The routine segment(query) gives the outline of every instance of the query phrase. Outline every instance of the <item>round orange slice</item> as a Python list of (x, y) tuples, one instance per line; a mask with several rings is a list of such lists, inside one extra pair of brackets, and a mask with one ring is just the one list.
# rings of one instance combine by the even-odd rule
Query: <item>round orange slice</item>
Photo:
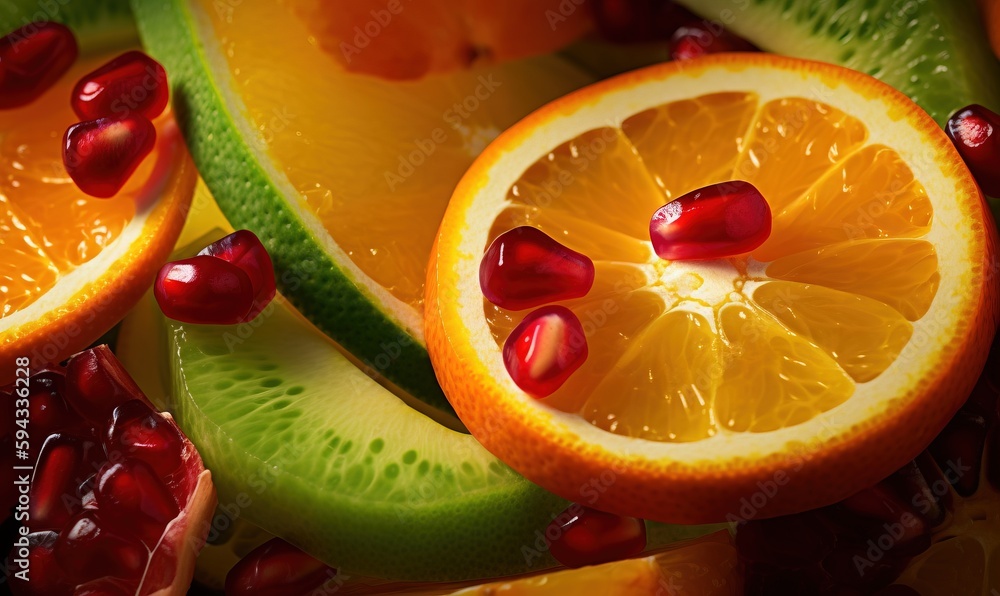
[[(983, 364), (997, 323), (998, 299), (994, 273), (996, 232), (972, 177), (934, 120), (900, 93), (868, 76), (835, 66), (763, 54), (735, 54), (651, 67), (599, 83), (555, 101), (508, 130), (489, 146), (458, 185), (439, 231), (428, 274), (426, 307), (428, 347), (443, 389), (464, 423), (483, 445), (529, 479), (568, 499), (586, 500), (607, 511), (674, 523), (699, 523), (779, 515), (833, 503), (887, 476), (925, 447), (967, 396)], [(478, 274), (484, 251), (497, 236), (517, 226), (533, 226), (595, 262), (596, 279), (585, 297), (559, 302), (579, 318), (590, 355), (552, 395), (538, 400), (520, 389), (506, 370), (501, 350), (511, 331), (531, 310), (507, 311), (484, 300)], [(655, 256), (648, 233), (651, 215), (665, 203), (699, 187), (735, 179), (750, 181), (764, 195), (773, 213), (771, 236), (749, 255), (708, 261), (666, 261)]]
[(61, 156), (61, 140), (66, 129), (79, 120), (70, 107), (71, 88), (78, 79), (118, 54), (82, 56), (70, 71), (38, 100), (18, 109), (0, 111), (0, 384), (13, 381), (15, 358), (30, 357), (33, 366), (59, 361), (89, 345), (116, 324), (144, 293), (178, 237), (197, 181), (197, 173), (169, 110), (156, 119), (157, 143), (120, 193), (109, 199), (92, 198), (78, 189), (66, 173)]

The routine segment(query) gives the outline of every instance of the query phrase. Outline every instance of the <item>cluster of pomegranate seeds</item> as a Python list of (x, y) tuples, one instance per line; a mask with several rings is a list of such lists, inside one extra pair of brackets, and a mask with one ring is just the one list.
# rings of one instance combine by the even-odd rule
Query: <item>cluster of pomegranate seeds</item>
[(291, 594), (307, 594), (320, 593), (324, 585), (335, 578), (337, 571), (279, 538), (274, 538), (253, 550), (237, 563), (227, 574), (225, 585), (226, 596), (283, 596)]
[(549, 544), (549, 551), (559, 563), (572, 568), (609, 562), (634, 556), (642, 552), (646, 545), (646, 530), (644, 520), (607, 513), (574, 503), (551, 522), (547, 528), (545, 534)]
[(155, 145), (156, 130), (152, 120), (166, 108), (169, 94), (165, 71), (162, 66), (141, 52), (129, 51), (79, 79), (73, 91), (71, 105), (82, 122), (73, 125), (67, 130), (63, 140), (63, 162), (70, 177), (83, 192), (98, 198), (109, 198), (118, 193)]
[(771, 214), (769, 205), (759, 191), (750, 183), (738, 180), (711, 185), (690, 192), (666, 204), (655, 212), (650, 223), (650, 237), (655, 251), (659, 257), (669, 260), (693, 260), (727, 258), (750, 252), (767, 240), (771, 230)]
[[(15, 464), (32, 466), (27, 519), (22, 519), (30, 533), (17, 535), (7, 562), (11, 570), (10, 585), (15, 595), (56, 594), (145, 594), (169, 586), (178, 568), (178, 559), (209, 527), (187, 531), (198, 516), (209, 517), (213, 507), (201, 459), (170, 418), (157, 413), (106, 345), (75, 355), (64, 369), (50, 366), (29, 378), (31, 457)], [(29, 582), (12, 574), (27, 567)], [(5, 421), (4, 433), (8, 435), (10, 423)]]
[(971, 396), (927, 450), (880, 483), (834, 505), (795, 515), (743, 523), (737, 527), (736, 546), (746, 570), (745, 593), (749, 596), (783, 593), (804, 594), (877, 594), (881, 596), (917, 595), (912, 589), (892, 584), (915, 557), (935, 543), (968, 530), (968, 521), (959, 521), (953, 532), (949, 529), (960, 501), (977, 495), (983, 477), (993, 490), (1000, 490), (1000, 351), (997, 344)]
[(143, 115), (149, 121), (160, 115), (167, 106), (169, 95), (165, 70), (159, 63), (140, 51), (128, 51), (80, 79), (74, 87), (70, 103), (80, 120), (92, 120), (107, 117), (123, 118), (131, 114)]
[(517, 386), (527, 393), (538, 398), (546, 397), (558, 389), (587, 359), (588, 349), (584, 330), (577, 316), (564, 306), (552, 305), (535, 310), (524, 318), (509, 335), (503, 347), (503, 358), (507, 370)]
[(992, 197), (1000, 197), (1000, 115), (980, 105), (974, 104), (957, 111), (949, 120), (945, 128), (946, 133), (950, 137), (984, 193)]
[(493, 241), (482, 259), (480, 269), (480, 283), (483, 294), (492, 303), (508, 310), (521, 310), (535, 307), (546, 303), (585, 296), (593, 285), (595, 274), (594, 265), (590, 258), (566, 247), (536, 228), (524, 226), (504, 232)]
[(167, 263), (159, 271), (154, 286), (154, 295), (163, 313), (171, 319), (194, 324), (236, 324), (253, 320), (271, 302), (276, 292), (273, 264), (265, 248), (256, 235), (247, 230), (240, 230), (206, 247), (195, 257)]
[(64, 25), (51, 22), (34, 22), (17, 29), (0, 39), (0, 109), (11, 109), (30, 104), (49, 88), (72, 66), (78, 55), (78, 45), (72, 32)]

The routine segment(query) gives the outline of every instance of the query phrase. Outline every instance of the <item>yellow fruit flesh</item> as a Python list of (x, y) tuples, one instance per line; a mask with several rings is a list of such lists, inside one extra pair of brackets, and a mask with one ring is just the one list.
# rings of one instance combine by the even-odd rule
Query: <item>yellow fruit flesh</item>
[[(696, 441), (721, 432), (767, 432), (803, 422), (848, 400), (858, 384), (872, 381), (891, 365), (912, 337), (914, 322), (927, 311), (939, 285), (938, 263), (933, 244), (920, 238), (929, 232), (934, 210), (906, 163), (889, 147), (866, 143), (868, 129), (859, 121), (817, 101), (789, 97), (761, 104), (753, 93), (718, 93), (663, 105), (625, 119), (621, 128), (607, 127), (587, 132), (544, 155), (509, 188), (508, 205), (491, 227), (490, 240), (517, 225), (532, 225), (596, 261), (595, 286), (586, 297), (564, 302), (582, 322), (590, 350), (587, 361), (544, 403), (582, 416), (596, 426), (619, 434), (660, 441)], [(773, 208), (773, 230), (767, 242), (750, 255), (714, 261), (667, 262), (656, 257), (648, 237), (649, 217), (663, 204), (696, 188), (732, 179), (753, 181)], [(528, 311), (510, 312), (484, 301), (484, 312), (499, 346)]]
[[(235, 86), (258, 133), (258, 144), (287, 178), (305, 208), (315, 214), (350, 259), (377, 284), (405, 303), (418, 306), (422, 303), (426, 263), (441, 217), (456, 183), (478, 153), (502, 130), (535, 108), (587, 82), (581, 74), (552, 57), (548, 57), (437, 76), (413, 82), (391, 82), (347, 72), (311, 38), (304, 24), (280, 1), (245, 2), (236, 10), (217, 10), (217, 1), (199, 0), (201, 10), (210, 18), (224, 49)], [(396, 16), (402, 26), (408, 12)]]
[(82, 76), (114, 56), (83, 57), (51, 88), (39, 99), (21, 108), (0, 111), (0, 318), (7, 317), (30, 305), (66, 275), (95, 257), (118, 238), (135, 214), (136, 194), (152, 173), (156, 152), (146, 158), (123, 189), (112, 199), (100, 199), (87, 196), (77, 188), (67, 174), (61, 158), (62, 138), (67, 128), (79, 120), (70, 107), (69, 99), (73, 85)]

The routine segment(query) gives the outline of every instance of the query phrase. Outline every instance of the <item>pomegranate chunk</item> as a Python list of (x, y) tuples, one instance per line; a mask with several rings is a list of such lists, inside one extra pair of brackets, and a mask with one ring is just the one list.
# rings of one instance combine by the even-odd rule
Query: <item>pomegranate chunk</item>
[(980, 105), (972, 104), (958, 111), (948, 121), (945, 130), (950, 137), (984, 193), (992, 197), (1000, 197), (1000, 115)]
[(150, 120), (161, 114), (167, 105), (169, 94), (165, 69), (158, 63), (141, 51), (128, 51), (81, 78), (74, 87), (71, 98), (72, 107), (81, 120), (94, 120), (107, 117), (122, 118), (134, 113), (139, 114)]
[(578, 567), (604, 563), (633, 556), (643, 551), (646, 545), (646, 530), (644, 522), (640, 519), (612, 514), (593, 509), (577, 504), (573, 504), (551, 522), (546, 530), (546, 536), (549, 541), (549, 551), (557, 561), (568, 567)]
[(34, 22), (23, 26), (0, 39), (0, 109), (11, 109), (29, 104), (40, 96), (60, 78), (76, 60), (78, 53), (78, 46), (72, 31), (64, 25), (52, 22)]
[(768, 238), (771, 228), (771, 212), (766, 200), (754, 186), (744, 181), (733, 181), (712, 185), (692, 191), (666, 204), (655, 212), (650, 223), (650, 236), (654, 249), (659, 257), (669, 260), (717, 259), (736, 256), (754, 250)]
[(492, 303), (508, 310), (521, 310), (536, 307), (549, 302), (582, 297), (588, 293), (594, 282), (595, 272), (593, 262), (586, 256), (568, 248), (536, 228), (524, 226), (507, 231), (496, 238), (487, 249), (480, 266), (480, 283), (484, 296)]
[(679, 5), (668, 0), (599, 0), (588, 3), (593, 11), (598, 30), (606, 40), (618, 43), (640, 43), (668, 39), (681, 23), (694, 19), (695, 15)]
[(142, 115), (130, 115), (121, 119), (103, 118), (74, 124), (66, 131), (63, 142), (63, 162), (69, 176), (84, 193), (99, 198), (109, 198), (115, 195), (125, 184), (145, 157), (150, 154), (155, 144), (156, 132), (154, 125)]
[(253, 307), (243, 320), (247, 321), (252, 320), (268, 305), (275, 295), (276, 287), (273, 265), (269, 254), (257, 236), (249, 230), (239, 230), (209, 245), (200, 251), (198, 255), (216, 257), (237, 266), (249, 277), (253, 292)]
[[(157, 413), (106, 345), (72, 356), (65, 371), (57, 365), (47, 365), (28, 379), (29, 388), (43, 405), (37, 410), (44, 425), (30, 425), (32, 433), (50, 432), (36, 455), (34, 447), (18, 464), (35, 468), (30, 484), (29, 524), (34, 533), (9, 542), (8, 568), (16, 571), (29, 568), (28, 582), (12, 576), (10, 586), (15, 595), (54, 594), (89, 595), (183, 593), (192, 580), (193, 560), (205, 539), (216, 502), (210, 476), (193, 446), (178, 430), (169, 415)], [(0, 445), (8, 445), (15, 430), (4, 424)], [(14, 385), (0, 388), (0, 397), (10, 398)], [(4, 526), (16, 527), (10, 517)]]
[(546, 397), (558, 389), (587, 359), (588, 349), (585, 334), (579, 319), (567, 308), (560, 306), (547, 306), (532, 312), (513, 330), (504, 345), (503, 356), (507, 370), (516, 385), (527, 393), (537, 398)]
[(171, 319), (194, 324), (236, 324), (245, 320), (253, 305), (254, 294), (250, 278), (242, 269), (221, 259), (204, 255), (165, 264), (160, 270), (154, 285), (154, 295), (163, 313)]
[(337, 575), (337, 571), (279, 538), (274, 538), (253, 550), (237, 563), (228, 573), (225, 582), (225, 592), (227, 596), (283, 596), (287, 594), (311, 594), (316, 592)]

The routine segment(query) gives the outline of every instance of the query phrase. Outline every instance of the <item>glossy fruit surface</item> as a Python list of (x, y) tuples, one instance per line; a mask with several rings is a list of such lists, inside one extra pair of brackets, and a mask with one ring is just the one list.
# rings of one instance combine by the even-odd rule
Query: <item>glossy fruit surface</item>
[[(210, 476), (194, 448), (169, 417), (154, 411), (107, 347), (99, 346), (70, 358), (67, 373), (54, 365), (26, 381), (48, 380), (49, 403), (59, 400), (76, 418), (76, 422), (48, 436), (38, 452), (30, 451), (18, 464), (32, 466), (28, 511), (32, 533), (10, 546), (8, 564), (17, 567), (19, 558), (30, 561), (29, 581), (13, 576), (9, 583), (14, 594), (109, 593), (151, 594), (181, 593), (190, 584), (193, 561), (204, 540), (216, 499)], [(113, 408), (113, 414), (98, 416), (89, 395), (98, 390), (105, 395), (102, 405)]]
[(79, 189), (88, 195), (100, 198), (109, 198), (116, 195), (153, 149), (156, 139), (156, 130), (152, 122), (139, 114), (120, 119), (104, 118), (74, 124), (67, 130), (63, 140), (63, 162), (67, 172)]
[(559, 306), (551, 306), (535, 310), (527, 315), (510, 334), (504, 346), (504, 362), (508, 372), (518, 387), (535, 397), (545, 397), (557, 390), (587, 358), (587, 341), (580, 321), (570, 310)]
[(0, 39), (0, 110), (18, 108), (29, 104), (54, 85), (57, 80), (66, 73), (77, 59), (78, 51), (77, 41), (72, 31), (64, 25), (55, 22), (37, 21), (25, 25)]
[(574, 504), (553, 521), (546, 530), (547, 536), (556, 536), (550, 540), (549, 550), (558, 561), (568, 567), (579, 567), (598, 564), (632, 557), (642, 552), (646, 545), (646, 532), (643, 520), (615, 515)]
[(296, 593), (310, 593), (321, 588), (336, 576), (336, 570), (324, 564), (281, 539), (275, 538), (255, 549), (243, 558), (227, 575), (225, 588), (227, 596), (279, 596)]
[(949, 120), (945, 128), (946, 133), (951, 138), (985, 194), (992, 197), (1000, 196), (1000, 131), (1000, 115), (980, 105), (970, 105), (956, 112)]
[(72, 91), (71, 104), (75, 113), (83, 121), (105, 118), (123, 118), (133, 114), (140, 114), (150, 121), (161, 114), (168, 104), (169, 92), (166, 73), (162, 66), (143, 52), (132, 50), (117, 57), (79, 79)]
[(276, 288), (273, 264), (268, 252), (256, 235), (248, 230), (239, 230), (226, 236), (207, 246), (197, 254), (202, 255), (209, 255), (233, 264), (240, 268), (249, 278), (253, 294), (253, 306), (245, 317), (246, 321), (254, 320), (275, 296)]
[(250, 278), (240, 267), (218, 258), (203, 255), (164, 264), (159, 273), (154, 286), (154, 294), (161, 309), (169, 318), (185, 322), (203, 324), (232, 325), (246, 320), (254, 302), (254, 293)]
[[(611, 468), (616, 478), (592, 506), (621, 515), (676, 522), (718, 522), (753, 498), (757, 518), (809, 509), (847, 497), (905, 464), (939, 432), (961, 403), (986, 357), (998, 316), (998, 287), (982, 277), (982, 263), (994, 262), (997, 238), (982, 196), (949, 139), (924, 111), (894, 90), (856, 71), (759, 53), (734, 53), (660, 65), (594, 85), (558, 100), (507, 130), (485, 151), (457, 188), (441, 226), (428, 276), (427, 343), (443, 388), (472, 435), (524, 476), (567, 498)], [(574, 312), (586, 337), (588, 357), (557, 389), (540, 401), (508, 379), (506, 346), (528, 313), (500, 308), (483, 298), (478, 276), (483, 250), (514, 224), (533, 226), (595, 262), (595, 284), (585, 297), (551, 304)], [(650, 214), (697, 189), (737, 179), (752, 185), (751, 213), (764, 214), (762, 195), (770, 209), (770, 233), (757, 248), (742, 245), (707, 260), (663, 260), (655, 249), (683, 245), (689, 238), (650, 233)], [(955, 227), (939, 224), (948, 212), (964, 225)], [(717, 232), (724, 217), (706, 217)], [(707, 235), (692, 225), (691, 238)], [(755, 223), (747, 237), (764, 231)]]

